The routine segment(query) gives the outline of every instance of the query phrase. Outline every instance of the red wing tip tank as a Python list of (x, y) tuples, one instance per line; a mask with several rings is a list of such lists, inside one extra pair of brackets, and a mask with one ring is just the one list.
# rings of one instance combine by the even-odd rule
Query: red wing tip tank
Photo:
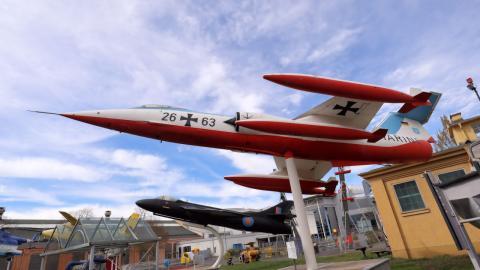
[[(243, 186), (256, 189), (270, 191), (282, 192), (286, 192), (291, 193), (291, 189), (288, 177), (279, 175), (269, 175), (251, 174), (249, 175), (237, 175), (225, 176), (224, 178), (237, 184)], [(303, 194), (310, 195), (315, 195), (334, 196), (336, 187), (339, 182), (335, 180), (323, 181), (319, 181), (300, 179), (300, 183), (301, 189)]]
[(213, 225), (230, 228), (243, 231), (262, 232), (276, 234), (291, 234), (291, 228), (287, 221), (294, 217), (290, 212), (293, 205), (293, 201), (284, 201), (266, 209), (255, 211), (236, 211), (227, 209), (223, 209), (187, 202), (166, 197), (161, 197), (152, 199), (143, 199), (136, 202), (139, 207), (152, 212), (156, 215), (206, 226)]
[(322, 138), (342, 140), (352, 140), (367, 139), (368, 142), (376, 142), (384, 138), (388, 131), (387, 129), (378, 129), (372, 133), (364, 130), (337, 126), (288, 120), (289, 121), (254, 119), (248, 119), (246, 120), (240, 120), (235, 122), (236, 125), (247, 128), (259, 131), (285, 135), (300, 136)]
[(432, 105), (429, 101), (430, 94), (425, 92), (414, 96), (395, 90), (383, 87), (355, 82), (334, 79), (316, 76), (300, 74), (267, 74), (262, 77), (265, 79), (284, 86), (296, 89), (310, 92), (326, 94), (335, 96), (388, 103), (406, 103), (399, 111), (401, 113), (406, 113), (417, 107)]

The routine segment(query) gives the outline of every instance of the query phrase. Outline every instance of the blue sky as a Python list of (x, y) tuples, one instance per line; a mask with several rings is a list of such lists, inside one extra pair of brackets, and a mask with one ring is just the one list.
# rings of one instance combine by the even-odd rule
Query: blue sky
[[(479, 70), (480, 27), (477, 20), (480, 1), (137, 1), (6, 1), (0, 2), (0, 133), (0, 205), (7, 207), (7, 216), (14, 218), (58, 218), (57, 209), (71, 211), (89, 206), (98, 215), (110, 208), (115, 216), (127, 216), (134, 208), (137, 199), (165, 194), (203, 203), (225, 207), (264, 207), (278, 201), (278, 194), (247, 189), (223, 180), (224, 175), (246, 172), (269, 173), (275, 167), (270, 157), (171, 144), (114, 132), (58, 117), (28, 113), (27, 109), (63, 112), (94, 109), (125, 108), (146, 104), (165, 104), (233, 116), (236, 111), (255, 111), (292, 118), (329, 97), (280, 87), (262, 79), (261, 74), (283, 72), (312, 74), (381, 85), (405, 91), (414, 86), (443, 93), (443, 97), (427, 128), (432, 134), (440, 128), (439, 116), (461, 111), (466, 118), (479, 113), (478, 103), (465, 86), (465, 77), (472, 76), (480, 81)], [(386, 112), (397, 109), (399, 105), (385, 105), (374, 120), (376, 124)], [(351, 174), (349, 185), (360, 186), (359, 178)], [(369, 168), (361, 167), (353, 171), (358, 172)]]

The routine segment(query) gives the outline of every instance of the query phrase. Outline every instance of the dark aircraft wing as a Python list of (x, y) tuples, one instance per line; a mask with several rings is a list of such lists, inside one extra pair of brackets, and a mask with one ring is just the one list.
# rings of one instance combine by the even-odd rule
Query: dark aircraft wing
[(242, 213), (230, 210), (225, 209), (221, 209), (212, 207), (208, 207), (197, 205), (184, 205), (180, 207), (184, 208), (182, 209), (189, 210), (198, 212), (202, 212), (212, 214), (227, 214), (231, 215), (244, 216)]
[[(201, 224), (202, 223), (197, 222), (199, 221), (197, 220), (192, 219), (180, 218), (175, 216), (165, 215), (166, 214), (153, 213), (154, 215), (163, 217), (168, 218), (175, 220), (178, 220), (188, 222), (199, 224)], [(201, 225), (209, 225), (207, 224), (203, 224)]]

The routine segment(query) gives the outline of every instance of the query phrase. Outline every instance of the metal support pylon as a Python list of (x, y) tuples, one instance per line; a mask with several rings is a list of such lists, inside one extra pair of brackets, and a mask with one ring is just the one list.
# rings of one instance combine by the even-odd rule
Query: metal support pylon
[(94, 270), (95, 268), (94, 258), (95, 254), (95, 246), (91, 246), (90, 248), (89, 259), (88, 261), (89, 265), (88, 269), (90, 270)]
[(313, 270), (317, 269), (317, 264), (310, 232), (309, 228), (300, 184), (299, 179), (298, 172), (294, 160), (292, 153), (288, 152), (285, 156), (285, 160), (292, 194), (294, 203), (296, 218), (298, 225), (298, 232), (301, 240), (305, 258), (307, 270)]
[(351, 232), (350, 219), (349, 220), (348, 205), (348, 196), (346, 187), (345, 174), (349, 173), (352, 171), (350, 170), (345, 170), (344, 167), (338, 167), (338, 171), (335, 174), (339, 176), (339, 181), (341, 189), (341, 196), (342, 206), (343, 218), (342, 222), (344, 226), (344, 234), (341, 238), (341, 240), (345, 246), (344, 252), (345, 251), (346, 251), (348, 247), (347, 242), (348, 237)]
[(211, 270), (218, 269), (221, 267), (222, 260), (225, 254), (225, 248), (224, 243), (219, 232), (217, 230), (210, 226), (206, 226), (198, 224), (176, 220), (177, 223), (188, 230), (192, 228), (199, 228), (207, 230), (213, 234), (218, 240), (219, 246), (219, 255), (217, 259), (214, 263), (214, 264), (207, 268), (207, 269)]
[(7, 258), (7, 263), (6, 270), (10, 270), (11, 264), (11, 262), (13, 258), (12, 257), (8, 257), (10, 258)]

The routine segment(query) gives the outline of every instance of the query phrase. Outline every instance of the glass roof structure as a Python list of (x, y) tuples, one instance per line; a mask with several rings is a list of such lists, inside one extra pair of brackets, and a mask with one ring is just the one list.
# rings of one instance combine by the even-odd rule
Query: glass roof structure
[(103, 218), (88, 218), (84, 219), (80, 218), (74, 226), (68, 224), (57, 225), (44, 250), (43, 256), (57, 254), (72, 251), (77, 251), (95, 246), (97, 248), (113, 248), (126, 247), (132, 245), (158, 241), (159, 237), (155, 234), (150, 226), (143, 219), (139, 219), (135, 225), (129, 225), (124, 218)]

